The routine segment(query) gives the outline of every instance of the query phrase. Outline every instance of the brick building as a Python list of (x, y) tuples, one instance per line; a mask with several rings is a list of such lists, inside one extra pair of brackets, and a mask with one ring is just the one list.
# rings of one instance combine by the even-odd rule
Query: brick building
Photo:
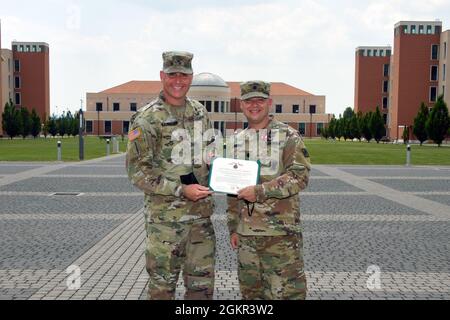
[[(412, 127), (415, 118), (422, 102), (431, 108), (440, 94), (444, 94), (444, 99), (448, 105), (450, 96), (446, 84), (447, 47), (450, 31), (442, 32), (442, 23), (438, 21), (399, 21), (394, 28), (394, 43), (393, 52), (387, 47), (360, 47), (356, 48), (355, 69), (355, 111), (374, 111), (377, 105), (383, 111), (387, 128), (387, 135), (394, 140), (401, 139), (405, 126)], [(385, 55), (380, 55), (380, 51), (384, 51)], [(410, 130), (412, 139), (412, 130)]]
[[(1, 49), (0, 56), (0, 137), (3, 132), (1, 125), (1, 115), (5, 105), (10, 99), (17, 108), (24, 107), (28, 108), (30, 113), (34, 107), (42, 122), (50, 116), (50, 99), (49, 76), (49, 44), (40, 42), (12, 42), (12, 49)], [(0, 49), (1, 47), (1, 24), (0, 26)]]
[[(124, 84), (96, 93), (86, 93), (87, 109), (85, 113), (86, 127), (86, 133), (92, 135), (119, 134), (128, 134), (129, 121), (134, 112), (157, 97), (162, 87), (160, 81), (131, 81)], [(283, 121), (299, 131), (304, 137), (316, 137), (320, 136), (321, 129), (327, 125), (331, 118), (331, 114), (325, 114), (325, 96), (314, 95), (284, 83), (272, 83), (271, 92), (273, 100), (272, 112), (278, 120)], [(209, 112), (210, 118), (215, 128), (223, 132), (227, 129), (235, 129), (243, 128), (247, 125), (246, 120), (239, 108), (240, 82), (226, 82), (218, 76), (210, 73), (195, 74), (188, 96), (201, 102)]]

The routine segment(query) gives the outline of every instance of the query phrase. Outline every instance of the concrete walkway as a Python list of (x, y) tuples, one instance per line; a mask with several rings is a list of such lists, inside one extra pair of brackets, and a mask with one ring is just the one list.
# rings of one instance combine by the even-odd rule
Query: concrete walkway
[[(145, 299), (147, 276), (144, 266), (144, 233), (142, 207), (143, 195), (129, 183), (124, 168), (124, 155), (115, 156), (78, 163), (24, 163), (0, 162), (0, 273), (0, 299)], [(308, 299), (450, 299), (450, 167), (359, 166), (314, 166), (310, 186), (300, 196), (304, 234), (305, 266), (309, 290)], [(229, 237), (225, 225), (225, 196), (216, 196), (216, 211), (213, 217), (217, 240), (215, 299), (240, 299), (235, 253), (229, 247)], [(68, 266), (77, 266), (81, 273), (81, 287), (77, 290), (70, 290), (72, 272), (66, 273)], [(182, 298), (183, 288), (181, 280), (177, 292), (177, 298)]]

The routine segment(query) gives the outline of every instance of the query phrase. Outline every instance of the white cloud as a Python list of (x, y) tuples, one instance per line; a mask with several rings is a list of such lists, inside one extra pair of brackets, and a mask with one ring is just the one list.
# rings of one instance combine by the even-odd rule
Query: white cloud
[[(400, 20), (442, 19), (444, 26), (450, 22), (450, 5), (448, 0), (395, 0), (361, 1), (345, 0), (337, 2), (305, 0), (307, 1), (233, 2), (232, 6), (221, 5), (193, 6), (184, 5), (179, 8), (173, 4), (164, 9), (165, 2), (150, 4), (141, 0), (131, 3), (113, 2), (93, 3), (80, 0), (62, 2), (53, 0), (26, 6), (27, 12), (17, 11), (14, 5), (5, 8), (7, 15), (2, 17), (3, 47), (9, 47), (8, 40), (44, 41), (50, 43), (51, 87), (51, 105), (66, 106), (72, 109), (78, 108), (80, 99), (86, 92), (99, 91), (130, 80), (157, 79), (161, 64), (161, 51), (174, 49), (191, 51), (195, 54), (194, 67), (196, 72), (213, 72), (230, 81), (245, 80), (258, 78), (273, 81), (283, 81), (310, 92), (327, 96), (327, 112), (338, 113), (353, 105), (354, 67), (354, 49), (360, 45), (380, 45), (393, 44), (393, 25)], [(32, 14), (38, 7), (47, 14), (41, 16)]]

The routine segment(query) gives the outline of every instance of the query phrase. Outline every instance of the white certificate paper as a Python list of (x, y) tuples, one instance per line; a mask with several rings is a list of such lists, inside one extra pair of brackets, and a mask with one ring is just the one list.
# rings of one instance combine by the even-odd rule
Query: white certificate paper
[(225, 158), (214, 158), (210, 171), (209, 182), (210, 189), (215, 192), (237, 195), (237, 191), (246, 187), (256, 185), (258, 184), (260, 169), (260, 163), (257, 161), (253, 161)]

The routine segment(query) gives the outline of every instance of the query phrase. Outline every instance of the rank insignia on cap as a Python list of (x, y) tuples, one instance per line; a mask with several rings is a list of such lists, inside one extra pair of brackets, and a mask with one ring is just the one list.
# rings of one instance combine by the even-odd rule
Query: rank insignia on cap
[(129, 141), (133, 141), (138, 138), (139, 138), (141, 134), (141, 130), (142, 129), (138, 128), (134, 130), (129, 132), (128, 137)]

